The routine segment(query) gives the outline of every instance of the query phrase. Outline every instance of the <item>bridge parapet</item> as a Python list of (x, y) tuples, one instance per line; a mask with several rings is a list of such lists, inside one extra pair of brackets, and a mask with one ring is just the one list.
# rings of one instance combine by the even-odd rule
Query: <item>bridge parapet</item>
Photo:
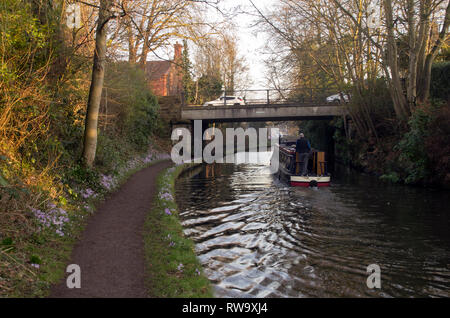
[(337, 104), (278, 104), (274, 105), (260, 104), (252, 104), (254, 105), (226, 106), (186, 106), (181, 108), (181, 120), (203, 120), (216, 122), (263, 121), (286, 121), (291, 120), (331, 118), (337, 116), (342, 116), (345, 110), (344, 106)]
[[(209, 104), (217, 106), (219, 102), (223, 102), (223, 106), (230, 106), (237, 102), (236, 100), (230, 100), (222, 96), (234, 96), (239, 97), (244, 101), (246, 105), (287, 105), (314, 104), (319, 105), (323, 104), (327, 101), (327, 97), (337, 94), (336, 88), (295, 88), (293, 89), (252, 89), (244, 90), (222, 91), (210, 92), (211, 97), (207, 100), (199, 104), (203, 105), (207, 105)], [(348, 94), (342, 93), (341, 97), (337, 96), (335, 100), (337, 101), (346, 99), (343, 95), (349, 96)], [(220, 95), (220, 99), (212, 100)], [(193, 104), (189, 106), (201, 106), (197, 104)], [(242, 100), (238, 103), (242, 104)]]

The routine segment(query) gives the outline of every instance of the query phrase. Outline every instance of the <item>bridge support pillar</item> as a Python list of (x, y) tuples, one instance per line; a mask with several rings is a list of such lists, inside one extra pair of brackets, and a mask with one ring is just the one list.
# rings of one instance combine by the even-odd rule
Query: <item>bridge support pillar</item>
[(192, 120), (190, 123), (190, 127), (189, 129), (191, 133), (192, 155), (192, 160), (198, 159), (199, 158), (203, 158), (203, 150), (206, 144), (206, 142), (203, 138), (205, 132), (209, 127), (210, 123), (209, 121), (201, 120)]

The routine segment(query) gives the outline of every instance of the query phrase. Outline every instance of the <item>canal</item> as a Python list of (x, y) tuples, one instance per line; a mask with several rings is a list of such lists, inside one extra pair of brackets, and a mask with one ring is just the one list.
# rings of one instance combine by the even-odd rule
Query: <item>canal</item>
[[(185, 234), (195, 242), (196, 252), (212, 284), (216, 297), (409, 297), (450, 296), (450, 224), (449, 197), (446, 191), (385, 184), (372, 177), (365, 176), (341, 168), (334, 171), (332, 187), (319, 189), (290, 187), (271, 176), (268, 165), (248, 164), (243, 165), (222, 164), (197, 167), (183, 174), (176, 184), (176, 197)], [(365, 283), (369, 274), (365, 271), (370, 264), (379, 264), (381, 271), (381, 289), (369, 289)]]

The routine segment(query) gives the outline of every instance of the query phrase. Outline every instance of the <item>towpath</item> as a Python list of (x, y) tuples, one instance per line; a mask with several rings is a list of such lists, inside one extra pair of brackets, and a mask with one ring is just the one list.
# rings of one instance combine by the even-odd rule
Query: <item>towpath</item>
[(81, 239), (76, 245), (73, 250), (70, 263), (79, 265), (81, 270), (81, 289), (69, 289), (66, 285), (66, 278), (52, 288), (50, 297), (147, 297), (145, 282), (145, 264), (143, 234), (143, 227), (147, 214), (150, 210), (156, 189), (156, 178), (162, 170), (171, 166), (173, 162), (167, 160), (155, 164), (136, 173), (116, 192), (108, 197), (97, 209), (96, 213), (91, 216)]

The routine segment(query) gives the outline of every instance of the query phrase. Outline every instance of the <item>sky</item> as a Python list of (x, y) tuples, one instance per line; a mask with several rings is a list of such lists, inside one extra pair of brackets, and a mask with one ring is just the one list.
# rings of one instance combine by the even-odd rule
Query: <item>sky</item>
[[(267, 87), (267, 82), (265, 79), (265, 70), (263, 49), (267, 38), (265, 33), (257, 30), (253, 25), (256, 17), (249, 14), (242, 13), (234, 15), (233, 20), (237, 27), (238, 33), (237, 35), (240, 40), (239, 51), (245, 58), (250, 68), (250, 77), (253, 82), (250, 88), (253, 89), (261, 89)], [(223, 0), (220, 6), (225, 12), (233, 10), (239, 6), (244, 12), (254, 12), (254, 9), (249, 0)], [(265, 12), (275, 4), (277, 0), (253, 0), (253, 3), (263, 12)]]
[[(219, 8), (227, 17), (227, 19), (231, 18), (236, 27), (237, 33), (236, 35), (239, 40), (239, 54), (245, 57), (245, 59), (249, 66), (249, 76), (252, 83), (247, 89), (263, 89), (268, 88), (267, 81), (265, 75), (264, 55), (263, 50), (268, 37), (264, 32), (258, 31), (256, 27), (252, 27), (256, 18), (254, 9), (249, 0), (220, 0)], [(278, 2), (277, 0), (253, 0), (253, 3), (257, 6), (260, 11), (265, 12)], [(151, 56), (149, 60), (157, 60), (161, 58), (170, 59), (173, 55), (173, 49), (169, 48), (164, 50), (160, 50), (155, 56)], [(208, 14), (211, 23), (224, 20), (223, 15), (214, 8), (210, 6)], [(234, 14), (229, 14), (236, 10), (238, 11)], [(245, 12), (253, 12), (253, 15)]]

